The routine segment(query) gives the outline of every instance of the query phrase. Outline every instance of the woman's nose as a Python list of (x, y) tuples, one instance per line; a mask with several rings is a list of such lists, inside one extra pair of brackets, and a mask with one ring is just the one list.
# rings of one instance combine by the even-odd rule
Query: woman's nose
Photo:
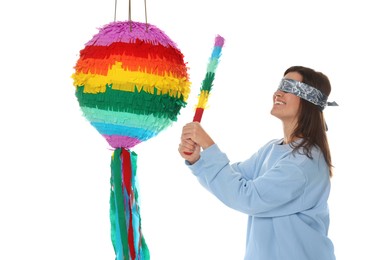
[(274, 95), (276, 97), (282, 97), (284, 93), (285, 92), (283, 92), (279, 90), (275, 92)]

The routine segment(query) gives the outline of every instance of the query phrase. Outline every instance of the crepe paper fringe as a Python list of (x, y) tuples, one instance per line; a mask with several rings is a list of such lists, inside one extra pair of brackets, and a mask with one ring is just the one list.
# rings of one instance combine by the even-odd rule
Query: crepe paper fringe
[(182, 106), (185, 106), (185, 101), (181, 99), (177, 99), (167, 95), (151, 95), (143, 91), (136, 93), (120, 91), (121, 90), (114, 90), (109, 87), (106, 89), (106, 93), (99, 93), (93, 94), (89, 93), (85, 93), (83, 87), (79, 87), (76, 92), (80, 107), (96, 108), (103, 111), (116, 112), (124, 112), (139, 115), (153, 115), (159, 118), (168, 118), (171, 120), (175, 121)]
[(141, 223), (140, 210), (138, 200), (138, 185), (136, 176), (137, 164), (137, 154), (124, 148), (119, 148), (114, 150), (111, 161), (111, 184), (110, 207), (111, 233), (111, 239), (116, 255), (116, 260), (150, 260), (150, 253), (141, 230)]
[(215, 72), (217, 67), (219, 63), (219, 59), (221, 55), (221, 51), (224, 44), (224, 38), (219, 35), (216, 35), (214, 47), (208, 64), (207, 69), (206, 75), (202, 83), (202, 85), (198, 99), (198, 102), (193, 120), (195, 122), (201, 122), (203, 112), (207, 105), (208, 100), (215, 76)]
[(181, 98), (185, 101), (188, 99), (190, 82), (189, 84), (186, 77), (179, 78), (172, 76), (172, 73), (165, 72), (164, 76), (155, 75), (150, 73), (146, 73), (142, 71), (130, 71), (126, 70), (123, 67), (121, 62), (117, 62), (108, 70), (106, 75), (93, 74), (89, 73), (88, 74), (80, 73), (74, 75), (74, 84), (79, 87), (83, 86), (86, 93), (105, 93), (108, 85), (113, 89), (117, 90), (137, 93), (143, 91), (150, 94), (157, 95), (163, 95), (167, 94), (170, 96), (177, 98)]
[(96, 35), (86, 44), (87, 46), (91, 45), (108, 46), (114, 42), (134, 43), (137, 39), (143, 42), (153, 44), (155, 45), (160, 44), (165, 47), (177, 48), (175, 43), (162, 31), (155, 26), (149, 23), (148, 24), (132, 21), (131, 22), (131, 32), (130, 29), (130, 25), (129, 21), (117, 21), (104, 26), (99, 29), (100, 33)]
[(72, 74), (73, 84), (76, 88), (75, 93), (83, 115), (107, 141), (112, 148), (132, 148), (137, 144), (153, 137), (177, 120), (181, 108), (186, 106), (191, 84), (189, 78), (187, 65), (184, 61), (184, 56), (173, 41), (162, 31), (153, 25), (131, 21), (131, 31), (129, 21), (113, 22), (102, 27), (85, 46), (80, 52), (80, 56), (74, 68), (76, 72)]
[(134, 44), (128, 43), (113, 43), (109, 46), (87, 46), (82, 50), (80, 52), (80, 58), (76, 65), (76, 70), (82, 73), (89, 73), (105, 75), (110, 67), (116, 63), (119, 59), (122, 63), (122, 65), (126, 70), (135, 71), (139, 70), (151, 73), (155, 73), (162, 76), (166, 73), (171, 73), (176, 77), (187, 77), (187, 70), (186, 65), (183, 61), (183, 56), (178, 49), (168, 48), (161, 45), (154, 45), (136, 40)]

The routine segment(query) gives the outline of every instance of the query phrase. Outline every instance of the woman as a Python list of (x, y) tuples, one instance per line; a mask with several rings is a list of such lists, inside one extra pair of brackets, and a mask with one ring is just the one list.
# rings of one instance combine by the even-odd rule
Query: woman
[(284, 138), (270, 141), (262, 147), (251, 157), (243, 162), (231, 164), (226, 156), (199, 123), (193, 122), (183, 127), (179, 152), (201, 184), (226, 205), (248, 215), (245, 260), (335, 260), (333, 244), (328, 237), (329, 217), (327, 202), (330, 190), (330, 178), (332, 174), (332, 162), (326, 134), (326, 125), (322, 111), (328, 105), (338, 105), (326, 102), (332, 87), (324, 74), (302, 66), (295, 66), (287, 69), (278, 89), (274, 94), (271, 114), (282, 120)]

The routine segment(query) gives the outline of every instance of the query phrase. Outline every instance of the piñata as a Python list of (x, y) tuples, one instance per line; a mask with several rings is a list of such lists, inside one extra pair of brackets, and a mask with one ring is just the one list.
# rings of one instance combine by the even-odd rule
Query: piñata
[(150, 254), (141, 230), (141, 223), (136, 176), (136, 167), (137, 155), (134, 151), (130, 151), (134, 146), (155, 136), (176, 121), (181, 108), (185, 106), (190, 92), (190, 84), (187, 65), (184, 61), (184, 56), (173, 41), (162, 31), (154, 25), (130, 21), (113, 22), (102, 27), (85, 46), (80, 52), (79, 59), (75, 66), (75, 72), (72, 76), (76, 89), (75, 93), (81, 109), (84, 116), (92, 125), (107, 141), (114, 150), (111, 160), (111, 192), (110, 203), (111, 237), (117, 260), (144, 259), (150, 259)]

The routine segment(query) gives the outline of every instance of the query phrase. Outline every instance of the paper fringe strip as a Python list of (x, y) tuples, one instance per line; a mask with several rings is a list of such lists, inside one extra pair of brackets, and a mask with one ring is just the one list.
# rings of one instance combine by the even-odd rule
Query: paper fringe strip
[(219, 59), (221, 55), (221, 51), (224, 44), (224, 38), (219, 35), (216, 35), (215, 42), (212, 54), (209, 60), (209, 65), (208, 63), (206, 75), (202, 83), (202, 86), (200, 90), (200, 94), (198, 98), (198, 102), (193, 120), (195, 122), (201, 122), (203, 112), (206, 107), (215, 76), (215, 72), (217, 67), (219, 63)]
[(138, 200), (138, 194), (136, 174), (137, 166), (137, 154), (121, 147), (120, 149), (114, 149), (111, 162), (111, 185), (110, 208), (111, 230), (111, 239), (116, 255), (116, 260), (150, 260), (150, 254), (146, 243), (141, 230), (141, 223), (140, 210)]

